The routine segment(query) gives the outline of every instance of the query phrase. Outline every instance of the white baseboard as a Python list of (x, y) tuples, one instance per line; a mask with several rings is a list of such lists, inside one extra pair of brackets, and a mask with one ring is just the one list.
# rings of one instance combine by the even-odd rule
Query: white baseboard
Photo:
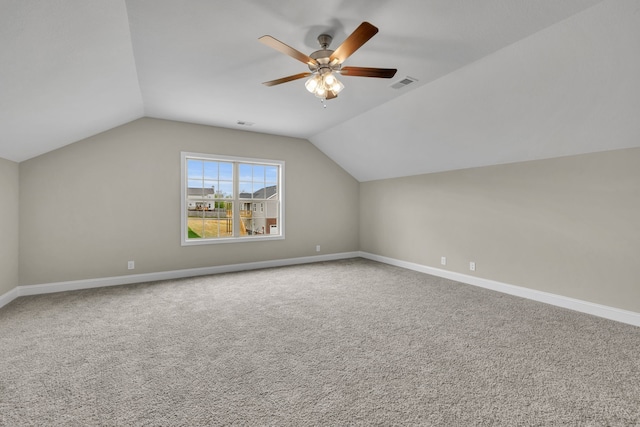
[(67, 291), (119, 285), (174, 279), (206, 275), (258, 269), (327, 261), (359, 257), (359, 252), (340, 253), (283, 259), (245, 263), (189, 269), (167, 271), (101, 278), (19, 286), (0, 296), (0, 308), (12, 301), (17, 297)]
[(19, 296), (17, 288), (15, 288), (2, 295), (0, 295), (0, 308), (12, 301)]
[(496, 291), (581, 312), (640, 327), (640, 313), (625, 310), (563, 296), (550, 293), (467, 275), (409, 262), (386, 257), (361, 251), (360, 256), (364, 258), (416, 271)]

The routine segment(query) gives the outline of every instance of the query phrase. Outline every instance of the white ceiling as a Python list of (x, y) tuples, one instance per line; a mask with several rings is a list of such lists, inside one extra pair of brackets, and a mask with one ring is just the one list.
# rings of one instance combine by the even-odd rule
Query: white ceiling
[[(640, 71), (640, 3), (635, 0), (329, 0), (319, 1), (245, 0), (54, 0), (43, 2), (0, 0), (0, 157), (19, 162), (144, 116), (306, 138), (361, 181), (635, 146), (640, 146), (640, 85), (636, 82)], [(396, 78), (389, 80), (343, 76), (345, 90), (324, 109), (319, 100), (304, 90), (304, 79), (266, 88), (261, 82), (306, 71), (305, 65), (256, 41), (266, 33), (307, 54), (318, 49), (316, 37), (324, 32), (334, 35), (334, 49), (363, 21), (370, 21), (381, 31), (346, 61), (344, 65), (398, 68)], [(408, 75), (419, 81), (399, 91), (389, 86)], [(250, 127), (238, 126), (238, 120), (256, 123)]]

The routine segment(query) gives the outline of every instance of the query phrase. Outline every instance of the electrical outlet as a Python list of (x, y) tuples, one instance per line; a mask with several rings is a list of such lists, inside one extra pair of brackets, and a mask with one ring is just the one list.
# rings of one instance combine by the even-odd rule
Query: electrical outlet
[(442, 256), (441, 259), (441, 265), (446, 265), (447, 261), (446, 257)]
[(135, 262), (133, 261), (128, 261), (127, 267), (130, 271), (131, 270), (135, 269)]
[(476, 263), (474, 262), (470, 262), (469, 264), (469, 268), (471, 271), (475, 271), (476, 269)]
[(316, 252), (320, 252), (321, 251), (321, 247), (320, 245), (316, 245)]

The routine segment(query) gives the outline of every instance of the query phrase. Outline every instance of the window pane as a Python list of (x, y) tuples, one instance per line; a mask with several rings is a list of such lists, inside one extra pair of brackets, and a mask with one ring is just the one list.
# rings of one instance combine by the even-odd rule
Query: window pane
[(272, 185), (277, 183), (278, 173), (278, 168), (274, 166), (268, 166), (266, 167), (265, 168), (265, 178), (267, 185)]
[[(251, 223), (250, 222), (250, 218), (248, 218), (244, 215), (241, 214), (240, 227), (240, 236), (247, 236), (248, 233), (247, 230), (248, 227), (250, 230), (250, 225), (247, 227), (247, 225)], [(245, 213), (249, 211), (243, 210), (242, 213), (247, 214)]]
[(220, 180), (231, 181), (233, 180), (233, 167), (232, 163), (220, 162), (219, 165), (219, 178)]
[[(201, 188), (203, 187), (203, 183), (201, 179), (200, 180), (194, 179), (189, 179), (188, 182), (188, 188)], [(202, 192), (199, 193), (202, 194)]]
[(202, 210), (196, 210), (196, 204), (194, 201), (193, 205), (188, 207), (187, 212), (187, 235), (188, 239), (197, 239), (202, 238), (204, 233), (203, 228), (203, 220), (204, 216)]
[(253, 180), (255, 181), (262, 182), (264, 181), (265, 173), (265, 167), (260, 165), (253, 165)]
[(212, 209), (216, 209), (216, 215), (220, 215), (221, 213), (223, 216), (227, 209), (227, 202), (226, 202), (222, 199), (214, 199), (211, 201), (212, 205)]
[(271, 185), (268, 185), (266, 189), (266, 198), (269, 199), (277, 199), (279, 195), (278, 194), (278, 186), (275, 184)]
[(219, 237), (231, 237), (233, 234), (233, 209), (232, 202), (226, 202), (218, 201), (217, 204), (216, 210), (218, 222)]
[(277, 219), (279, 215), (279, 205), (278, 201), (274, 200), (267, 200), (265, 203), (265, 217), (270, 219), (277, 220)]
[[(230, 220), (234, 219), (233, 218), (233, 202), (229, 201), (228, 201), (224, 203), (224, 214), (222, 213), (220, 214), (222, 218)], [(232, 234), (233, 231), (233, 227), (229, 228), (229, 229)]]
[(240, 217), (243, 218), (249, 217), (251, 214), (251, 203), (249, 203), (243, 202), (240, 206)]
[(220, 219), (220, 237), (232, 237), (233, 235), (233, 220), (230, 215), (228, 217)]
[(252, 186), (252, 182), (241, 182), (240, 181), (239, 186), (240, 191), (239, 198), (244, 199), (251, 199), (253, 191)]
[(279, 222), (279, 201), (271, 199), (265, 202), (265, 210), (264, 214), (265, 218), (265, 225), (266, 229), (265, 232), (270, 235), (280, 235)]
[(188, 203), (190, 203), (195, 200), (200, 200), (204, 197), (203, 193), (202, 182), (198, 183), (192, 187), (187, 188), (187, 197)]
[(258, 183), (253, 183), (252, 188), (252, 196), (254, 199), (257, 198), (263, 198), (263, 185)]
[(248, 164), (241, 164), (243, 163), (239, 164), (239, 178), (237, 178), (241, 181), (252, 181), (253, 179), (252, 165)]
[(213, 198), (216, 190), (217, 188), (217, 181), (203, 181), (203, 196), (206, 198)]
[(251, 220), (251, 227), (248, 231), (249, 236), (259, 236), (264, 235), (266, 230), (265, 223), (265, 218), (261, 217), (259, 204), (256, 212), (254, 212), (255, 216)]
[(253, 235), (253, 219), (251, 218), (242, 218), (243, 226), (241, 229), (241, 235), (244, 236), (248, 236)]
[(232, 182), (220, 181), (216, 190), (216, 193), (218, 197), (223, 198), (232, 198), (233, 196), (233, 184)]
[(264, 189), (265, 187), (265, 180), (264, 176), (265, 174), (265, 170), (264, 166), (258, 165), (254, 165), (253, 169), (254, 171), (253, 187), (254, 193), (254, 198), (265, 198), (265, 193)]
[(228, 237), (232, 235), (233, 231), (232, 212), (232, 203), (219, 200), (211, 200), (211, 208), (204, 213), (203, 230), (204, 238)]
[(203, 215), (202, 202), (200, 201), (189, 201), (189, 205), (187, 209), (188, 218), (197, 218), (201, 219), (205, 216)]
[(203, 221), (204, 225), (203, 227), (204, 233), (203, 238), (211, 238), (220, 237), (219, 228), (219, 221), (217, 218), (213, 219), (212, 218), (208, 218)]
[(204, 161), (204, 179), (213, 180), (217, 180), (218, 178), (218, 164), (219, 163), (215, 162), (206, 161), (205, 163)]
[(254, 194), (254, 198), (259, 198), (264, 199), (266, 196), (265, 184), (264, 181), (262, 182), (258, 182), (254, 183)]
[(187, 175), (189, 179), (194, 178), (202, 178), (203, 170), (203, 161), (201, 160), (196, 160), (191, 159), (187, 160)]

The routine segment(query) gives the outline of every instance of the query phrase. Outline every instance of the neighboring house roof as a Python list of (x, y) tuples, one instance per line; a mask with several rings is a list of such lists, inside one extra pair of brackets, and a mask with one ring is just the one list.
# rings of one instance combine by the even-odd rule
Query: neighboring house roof
[(214, 189), (212, 188), (193, 188), (189, 187), (187, 190), (187, 195), (190, 196), (205, 196), (214, 194)]
[(273, 197), (277, 194), (277, 185), (272, 185), (274, 186), (269, 186), (258, 190), (253, 193), (242, 192), (239, 196), (242, 199), (269, 199)]

